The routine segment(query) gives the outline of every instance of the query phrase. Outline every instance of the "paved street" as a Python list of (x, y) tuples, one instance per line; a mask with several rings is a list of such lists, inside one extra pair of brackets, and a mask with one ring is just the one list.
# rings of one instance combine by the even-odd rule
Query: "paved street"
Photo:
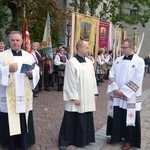
[[(64, 106), (62, 98), (62, 92), (60, 92), (56, 91), (56, 88), (52, 88), (50, 92), (44, 91), (40, 93), (39, 94), (38, 98), (34, 98), (34, 119), (36, 138), (36, 143), (34, 146), (30, 147), (30, 150), (58, 150), (57, 146), (58, 136), (59, 131), (64, 111)], [(101, 84), (98, 88), (99, 88), (99, 96), (97, 100), (96, 101), (97, 110), (94, 114), (95, 123), (96, 137), (96, 143), (88, 146), (84, 148), (76, 148), (72, 146), (68, 147), (68, 150), (73, 150), (77, 149), (82, 150), (86, 149), (87, 150), (119, 150), (120, 148), (120, 144), (116, 145), (110, 146), (106, 144), (105, 128), (107, 115), (106, 117), (106, 115), (108, 95), (106, 94), (107, 82), (106, 80), (105, 82)], [(147, 75), (144, 79), (143, 90), (144, 92), (143, 99), (145, 99), (142, 112), (141, 119), (143, 121), (142, 132), (142, 142), (143, 150), (146, 146), (147, 147), (145, 150), (150, 150), (150, 141), (149, 144), (150, 139), (150, 132), (148, 132), (150, 120), (150, 106), (147, 95), (149, 94), (150, 84), (150, 75)], [(0, 146), (0, 150), (4, 150), (1, 148)], [(146, 134), (147, 136), (144, 135)], [(149, 145), (149, 149), (148, 146)]]

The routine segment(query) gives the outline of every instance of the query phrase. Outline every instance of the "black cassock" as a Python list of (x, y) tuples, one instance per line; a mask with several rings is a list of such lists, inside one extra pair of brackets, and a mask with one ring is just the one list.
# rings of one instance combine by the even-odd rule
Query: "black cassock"
[[(79, 112), (69, 112), (65, 110), (63, 119), (60, 130), (59, 134), (58, 145), (61, 146), (67, 146), (72, 145), (80, 147), (82, 147), (90, 143), (91, 142), (95, 142), (95, 136), (94, 125), (93, 112), (77, 113)], [(76, 58), (80, 63), (84, 63), (86, 62), (85, 59), (77, 55), (76, 54)]]
[(123, 139), (126, 141), (124, 142), (128, 142), (132, 144), (133, 144), (134, 147), (140, 148), (141, 146), (141, 132), (140, 115), (140, 111), (136, 111), (135, 126), (126, 126), (126, 113), (127, 113), (126, 109), (118, 108), (120, 107), (116, 106), (114, 108), (114, 112), (113, 116), (114, 116), (113, 118), (109, 116), (108, 117), (107, 124), (106, 135), (111, 135), (111, 141), (115, 143), (119, 142)]
[(11, 150), (16, 150), (16, 148), (20, 148), (20, 150), (28, 150), (28, 147), (31, 145), (35, 144), (35, 135), (34, 131), (33, 116), (32, 111), (29, 112), (28, 123), (28, 132), (27, 129), (26, 122), (25, 113), (21, 113), (20, 116), (21, 132), (21, 134), (12, 136), (10, 136), (9, 131), (8, 117), (8, 113), (4, 113), (0, 112), (0, 143), (4, 146), (9, 146), (7, 147)]

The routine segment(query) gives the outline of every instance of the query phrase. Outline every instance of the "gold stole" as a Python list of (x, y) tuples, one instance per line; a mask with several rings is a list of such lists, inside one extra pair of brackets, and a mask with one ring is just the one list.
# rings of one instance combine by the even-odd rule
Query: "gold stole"
[[(16, 95), (15, 78), (15, 73), (10, 73), (10, 81), (9, 86), (6, 87), (6, 97), (8, 113), (9, 127), (10, 136), (17, 135), (17, 134), (21, 134), (20, 117), (18, 113), (16, 113)], [(25, 89), (25, 100), (26, 111), (25, 113), (26, 117), (27, 131), (28, 129), (28, 122), (29, 108), (32, 98), (32, 90), (30, 85), (29, 80), (27, 76), (25, 76)], [(14, 62), (12, 55), (9, 55), (12, 53), (8, 53), (11, 51), (6, 51), (2, 54), (3, 56), (3, 58), (4, 66), (8, 66), (12, 63)], [(26, 53), (21, 52), (25, 55), (22, 55), (24, 61), (23, 62), (29, 61), (28, 56)]]

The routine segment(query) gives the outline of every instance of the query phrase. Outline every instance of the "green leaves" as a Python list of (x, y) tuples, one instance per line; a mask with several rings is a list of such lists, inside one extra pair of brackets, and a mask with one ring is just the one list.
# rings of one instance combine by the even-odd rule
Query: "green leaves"
[[(135, 24), (140, 23), (143, 25), (147, 22), (149, 21), (150, 15), (150, 0), (110, 0), (105, 2), (107, 3), (103, 4), (103, 0), (81, 0), (80, 2), (84, 3), (87, 2), (89, 7), (89, 10), (91, 14), (91, 16), (95, 15), (95, 9), (97, 9), (99, 5), (100, 6), (102, 7), (99, 10), (100, 19), (111, 20), (114, 25), (118, 23), (118, 22), (130, 24)], [(72, 0), (75, 2), (71, 4), (73, 5), (74, 4), (79, 6), (79, 4), (77, 2), (77, 0)], [(135, 12), (133, 15), (130, 15), (130, 11)], [(78, 10), (82, 9), (82, 13), (86, 13), (84, 12), (84, 8), (81, 8)], [(105, 4), (105, 8), (104, 10), (104, 6)]]
[(10, 15), (7, 9), (7, 7), (2, 7), (2, 5), (0, 5), (0, 28), (4, 28), (6, 24), (7, 26), (9, 23), (9, 19)]
[[(65, 31), (65, 25), (66, 17), (67, 15), (65, 10), (58, 8), (57, 1), (57, 0), (11, 0), (0, 0), (0, 28), (5, 28), (7, 33), (9, 33), (10, 30), (18, 30), (22, 31), (24, 15), (24, 8), (25, 10), (25, 15), (28, 21), (28, 26), (31, 39), (31, 41), (37, 41), (41, 42), (43, 38), (43, 35), (46, 21), (47, 17), (47, 12), (49, 11), (50, 16), (51, 20), (51, 32), (55, 32), (51, 35), (55, 37), (53, 38), (52, 36), (52, 41), (53, 39), (55, 40), (54, 43), (58, 43), (59, 39), (59, 33), (60, 35), (59, 29), (61, 28), (64, 33)], [(8, 25), (9, 21), (11, 26), (6, 26), (6, 24)], [(10, 13), (7, 13), (8, 9)]]

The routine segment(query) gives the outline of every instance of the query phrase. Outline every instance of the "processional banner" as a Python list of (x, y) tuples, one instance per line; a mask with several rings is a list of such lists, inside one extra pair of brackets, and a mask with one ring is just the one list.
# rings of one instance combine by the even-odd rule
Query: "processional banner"
[(114, 41), (113, 54), (113, 60), (114, 60), (121, 55), (121, 48), (122, 36), (122, 32), (121, 28), (115, 28), (115, 36)]
[(73, 42), (74, 46), (73, 45), (75, 51), (75, 46), (78, 41), (80, 40), (84, 40), (88, 41), (89, 45), (90, 52), (95, 56), (95, 52), (98, 50), (96, 50), (97, 46), (97, 33), (98, 35), (97, 30), (97, 25), (99, 24), (99, 20), (97, 18), (90, 16), (85, 15), (83, 14), (75, 13), (75, 17), (74, 34), (74, 44)]
[(107, 52), (109, 49), (109, 29), (110, 23), (102, 21), (100, 21), (99, 26), (99, 33), (100, 31), (99, 36), (99, 48), (105, 49)]

